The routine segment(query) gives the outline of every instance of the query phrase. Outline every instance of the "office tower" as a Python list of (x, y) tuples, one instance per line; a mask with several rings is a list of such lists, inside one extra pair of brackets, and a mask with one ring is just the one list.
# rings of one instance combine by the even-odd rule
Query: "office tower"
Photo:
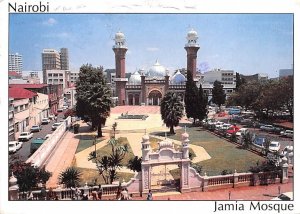
[(22, 55), (21, 55), (17, 53), (15, 54), (9, 54), (9, 58), (8, 69), (9, 71), (13, 71), (21, 75), (22, 75), (23, 65), (22, 59)]
[(62, 48), (60, 49), (60, 53), (61, 69), (64, 70), (69, 70), (69, 60), (68, 49), (66, 48)]

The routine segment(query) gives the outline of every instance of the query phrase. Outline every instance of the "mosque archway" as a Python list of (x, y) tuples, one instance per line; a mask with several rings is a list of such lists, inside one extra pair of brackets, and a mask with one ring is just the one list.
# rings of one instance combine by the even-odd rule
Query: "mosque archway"
[(148, 98), (148, 105), (160, 105), (160, 102), (162, 98), (162, 93), (160, 91), (156, 90), (152, 90), (149, 94), (147, 100)]

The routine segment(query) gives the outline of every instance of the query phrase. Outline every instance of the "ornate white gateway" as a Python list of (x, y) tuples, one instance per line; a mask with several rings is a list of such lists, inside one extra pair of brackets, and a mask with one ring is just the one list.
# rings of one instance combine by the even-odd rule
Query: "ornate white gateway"
[(149, 137), (147, 134), (143, 136), (142, 141), (142, 192), (147, 193), (151, 189), (152, 173), (152, 168), (158, 166), (163, 166), (175, 164), (179, 166), (181, 174), (180, 183), (180, 192), (186, 192), (190, 191), (190, 170), (189, 147), (189, 136), (186, 132), (182, 134), (182, 147), (181, 151), (176, 151), (172, 142), (167, 138), (159, 143), (159, 150), (155, 152), (151, 151), (150, 143), (149, 141)]

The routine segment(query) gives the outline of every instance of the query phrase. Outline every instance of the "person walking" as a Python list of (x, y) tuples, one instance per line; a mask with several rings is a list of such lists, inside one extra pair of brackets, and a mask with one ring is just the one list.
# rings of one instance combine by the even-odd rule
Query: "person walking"
[(147, 200), (153, 200), (152, 193), (150, 189), (149, 192), (147, 196)]

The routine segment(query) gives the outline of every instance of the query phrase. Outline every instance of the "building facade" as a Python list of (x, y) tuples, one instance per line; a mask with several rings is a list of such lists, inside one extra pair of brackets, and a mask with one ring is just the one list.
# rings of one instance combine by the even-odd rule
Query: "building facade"
[(197, 42), (198, 36), (197, 32), (194, 30), (190, 30), (187, 35), (187, 42), (184, 48), (187, 54), (187, 65), (186, 69), (179, 69), (173, 72), (172, 72), (167, 69), (157, 61), (151, 67), (146, 70), (141, 69), (137, 70), (128, 78), (126, 75), (126, 53), (128, 49), (125, 43), (125, 35), (119, 31), (115, 35), (115, 45), (112, 47), (115, 54), (115, 73), (110, 69), (106, 72), (108, 81), (110, 78), (110, 83), (112, 88), (113, 94), (115, 94), (117, 98), (117, 105), (160, 105), (161, 100), (167, 91), (171, 91), (177, 93), (183, 100), (184, 98), (187, 71), (190, 72), (198, 86), (198, 88), (201, 83), (203, 88), (211, 97), (211, 90), (213, 87), (213, 82), (217, 80), (221, 81), (223, 85), (225, 93), (228, 95), (235, 89), (235, 72), (231, 70), (213, 71), (207, 74), (203, 74), (203, 76), (197, 72), (197, 54), (200, 47)]
[(60, 59), (61, 69), (64, 70), (69, 70), (69, 56), (68, 49), (66, 48), (61, 48), (60, 51)]
[(58, 85), (62, 85), (63, 89), (67, 88), (69, 86), (70, 72), (69, 70), (46, 70), (46, 84)]
[(47, 83), (47, 79), (46, 70), (60, 70), (61, 68), (60, 53), (57, 51), (53, 49), (44, 49), (42, 53), (42, 61), (43, 79), (43, 83)]
[(8, 63), (8, 70), (14, 72), (18, 73), (18, 74), (22, 75), (23, 67), (23, 62), (22, 55), (21, 55), (17, 53), (15, 54), (9, 54)]
[(13, 141), (15, 140), (15, 136), (14, 121), (14, 102), (13, 104), (14, 99), (13, 98), (9, 98), (8, 103), (8, 118), (9, 116), (8, 124), (8, 128), (9, 126), (8, 131), (9, 141)]

